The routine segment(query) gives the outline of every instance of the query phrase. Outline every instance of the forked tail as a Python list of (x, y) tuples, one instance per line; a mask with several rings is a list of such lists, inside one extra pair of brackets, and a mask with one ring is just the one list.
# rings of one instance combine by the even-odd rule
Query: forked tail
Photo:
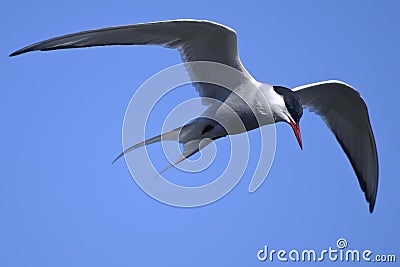
[[(226, 135), (225, 131), (219, 132), (216, 136), (210, 131), (215, 130), (216, 123), (211, 120), (203, 118), (198, 118), (188, 124), (168, 132), (152, 138), (146, 140), (134, 145), (126, 149), (119, 155), (115, 159), (112, 163), (114, 163), (120, 158), (127, 153), (143, 146), (151, 144), (165, 140), (175, 140), (183, 144), (183, 151), (180, 157), (176, 161), (172, 163), (161, 171), (160, 174), (184, 160), (190, 157), (209, 144), (214, 140)], [(211, 134), (207, 134), (210, 132)]]
[(136, 144), (126, 149), (113, 160), (112, 164), (113, 164), (120, 158), (127, 153), (132, 151), (143, 146), (159, 142), (163, 140), (178, 140), (179, 135), (181, 131), (185, 126), (182, 126), (171, 131), (157, 136), (146, 140)]

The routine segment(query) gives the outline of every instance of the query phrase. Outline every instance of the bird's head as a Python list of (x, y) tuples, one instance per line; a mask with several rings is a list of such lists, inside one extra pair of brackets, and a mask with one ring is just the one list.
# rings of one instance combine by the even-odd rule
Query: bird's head
[(279, 95), (283, 101), (279, 101), (280, 104), (278, 109), (275, 109), (274, 114), (275, 120), (276, 122), (283, 121), (288, 123), (292, 128), (301, 149), (302, 149), (302, 142), (299, 123), (301, 118), (303, 114), (303, 110), (300, 99), (293, 91), (288, 88), (280, 86), (273, 86), (274, 91)]

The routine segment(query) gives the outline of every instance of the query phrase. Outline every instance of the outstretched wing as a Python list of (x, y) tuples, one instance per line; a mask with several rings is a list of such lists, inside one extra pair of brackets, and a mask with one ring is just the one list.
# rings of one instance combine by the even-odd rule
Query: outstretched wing
[(374, 136), (371, 127), (367, 107), (364, 101), (358, 92), (350, 86), (342, 82), (331, 80), (302, 86), (294, 88), (295, 93), (300, 97), (303, 107), (307, 108), (321, 116), (327, 125), (334, 134), (349, 159), (358, 178), (361, 187), (365, 194), (366, 198), (369, 203), (369, 211), (373, 211), (376, 198), (378, 181), (378, 162), (376, 146)]
[[(236, 69), (244, 74), (248, 74), (242, 65), (238, 56), (237, 41), (237, 37), (235, 31), (223, 25), (208, 21), (188, 20), (172, 20), (170, 21), (164, 21), (114, 27), (92, 30), (70, 34), (54, 38), (30, 45), (14, 52), (9, 56), (14, 56), (33, 51), (42, 51), (72, 48), (79, 48), (95, 46), (120, 45), (158, 45), (170, 48), (174, 48), (179, 51), (184, 62), (205, 61), (217, 62), (231, 67)], [(202, 83), (195, 86), (201, 97), (207, 97), (217, 99), (223, 101), (231, 91), (223, 90), (219, 87)], [(192, 79), (197, 76), (194, 70), (189, 69), (189, 74)]]

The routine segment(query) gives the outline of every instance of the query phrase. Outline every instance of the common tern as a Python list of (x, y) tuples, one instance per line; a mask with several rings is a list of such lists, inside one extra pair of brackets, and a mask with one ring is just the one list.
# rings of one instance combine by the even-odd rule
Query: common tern
[[(238, 52), (236, 31), (228, 27), (214, 22), (202, 20), (171, 20), (90, 30), (66, 35), (39, 42), (13, 52), (10, 56), (16, 56), (27, 52), (109, 45), (158, 45), (178, 50), (184, 63), (200, 62), (213, 62), (223, 64), (235, 69), (248, 79), (236, 85), (232, 90), (226, 90), (222, 87), (206, 83), (194, 83), (200, 97), (216, 99), (218, 104), (203, 101), (207, 108), (203, 114), (188, 124), (171, 131), (149, 139), (128, 148), (115, 159), (116, 160), (128, 152), (142, 146), (165, 140), (175, 140), (183, 144), (184, 150), (180, 158), (170, 166), (175, 165), (194, 154), (212, 141), (230, 134), (237, 134), (276, 122), (285, 122), (290, 125), (301, 149), (302, 145), (299, 122), (303, 114), (303, 108), (307, 108), (320, 116), (335, 136), (350, 161), (362, 189), (369, 204), (369, 212), (373, 212), (376, 198), (378, 181), (378, 162), (377, 151), (366, 104), (358, 92), (346, 83), (336, 80), (332, 80), (309, 84), (291, 89), (259, 82), (250, 75), (241, 63)], [(244, 127), (233, 126), (229, 131), (225, 127), (232, 119), (221, 106), (221, 102), (230, 107), (242, 120)], [(191, 78), (199, 75), (198, 70), (194, 68), (187, 68)], [(262, 119), (254, 121), (254, 116)]]

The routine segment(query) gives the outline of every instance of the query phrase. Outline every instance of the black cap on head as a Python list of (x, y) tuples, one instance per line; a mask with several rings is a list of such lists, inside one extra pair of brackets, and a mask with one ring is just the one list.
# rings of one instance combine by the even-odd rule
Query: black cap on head
[(300, 98), (291, 90), (288, 88), (280, 86), (273, 86), (274, 91), (279, 94), (282, 95), (287, 109), (292, 117), (295, 123), (298, 124), (303, 114), (303, 110)]

